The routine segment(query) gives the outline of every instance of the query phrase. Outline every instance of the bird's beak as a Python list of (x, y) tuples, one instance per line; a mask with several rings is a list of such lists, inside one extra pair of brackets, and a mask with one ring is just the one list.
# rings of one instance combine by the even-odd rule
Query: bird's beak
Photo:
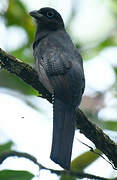
[(35, 10), (33, 12), (32, 10), (29, 14), (33, 17), (37, 19), (42, 18), (44, 16), (42, 14)]

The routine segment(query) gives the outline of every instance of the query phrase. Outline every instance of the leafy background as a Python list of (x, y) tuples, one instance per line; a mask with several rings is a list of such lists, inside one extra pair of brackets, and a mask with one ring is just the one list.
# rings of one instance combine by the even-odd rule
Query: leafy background
[[(91, 81), (87, 80), (87, 84), (85, 93), (82, 102), (81, 107), (91, 121), (93, 121), (98, 125), (115, 141), (117, 141), (116, 137), (117, 125), (117, 115), (116, 111), (117, 107), (117, 98), (116, 100), (117, 92), (117, 46), (117, 2), (113, 0), (95, 0), (96, 6), (103, 7), (102, 12), (104, 11), (108, 12), (106, 13), (104, 22), (100, 25), (99, 23), (103, 18), (103, 12), (100, 16), (100, 11), (94, 12), (93, 16), (94, 16), (95, 21), (90, 22), (91, 26), (85, 29), (88, 19), (88, 17), (83, 19), (81, 18), (82, 14), (82, 4), (80, 1), (71, 1), (70, 2), (69, 12), (65, 18), (66, 29), (71, 36), (76, 46), (79, 50), (83, 57), (86, 76), (86, 79), (88, 79), (88, 73), (95, 78)], [(2, 28), (0, 30), (0, 46), (6, 50), (11, 54), (34, 67), (34, 60), (32, 54), (32, 44), (34, 37), (35, 25), (28, 13), (29, 9), (32, 9), (27, 4), (28, 1), (14, 0), (0, 0), (0, 23)], [(0, 73), (0, 92), (7, 94), (23, 101), (26, 106), (30, 106), (30, 108), (33, 112), (33, 109), (39, 113), (43, 113), (45, 117), (46, 115), (41, 106), (37, 107), (37, 101), (35, 97), (39, 94), (32, 88), (19, 79), (14, 75), (10, 74), (3, 69)], [(88, 167), (93, 166), (97, 159), (99, 159), (98, 155), (95, 154), (89, 151), (85, 146), (86, 149), (78, 156), (74, 158), (71, 165), (72, 169), (77, 171), (84, 172)], [(28, 180), (33, 178), (35, 174), (31, 172), (22, 170), (7, 170), (4, 165), (4, 168), (1, 168), (0, 175), (0, 179), (4, 180), (8, 179), (23, 180)], [(3, 143), (1, 140), (0, 151), (0, 155), (4, 152), (9, 151), (14, 148), (15, 149), (14, 143), (11, 138), (10, 140)], [(53, 6), (57, 7), (58, 0), (54, 1), (56, 2), (51, 1), (45, 2), (45, 6)], [(107, 85), (102, 84), (102, 87), (98, 86), (97, 78), (100, 82), (104, 75)], [(110, 172), (107, 176), (111, 178), (115, 176), (116, 172), (111, 168)], [(96, 64), (97, 68), (96, 74), (93, 74), (93, 67), (94, 62)], [(64, 180), (71, 179), (70, 177), (62, 176), (60, 179)], [(84, 7), (88, 6), (89, 0), (86, 2), (84, 2)], [(58, 177), (50, 175), (50, 178), (58, 179)], [(112, 78), (109, 77), (109, 71), (112, 75)], [(97, 169), (98, 175), (100, 175), (100, 170)], [(91, 173), (95, 174), (92, 167)], [(99, 15), (99, 22), (96, 19)], [(112, 70), (108, 71), (108, 66)], [(61, 9), (64, 8), (62, 4), (61, 5)], [(20, 35), (17, 38), (17, 32)], [(1, 136), (3, 136), (1, 130), (0, 132)], [(78, 6), (78, 3), (81, 4), (81, 6)], [(99, 163), (104, 163), (103, 160)], [(38, 179), (38, 176), (33, 179)], [(92, 65), (90, 68), (89, 65)], [(25, 118), (22, 120), (25, 121)], [(45, 165), (48, 167), (48, 164)], [(90, 14), (89, 18), (91, 18)], [(87, 70), (89, 67), (89, 71)], [(89, 8), (90, 10), (90, 3)], [(100, 63), (105, 62), (102, 64)]]

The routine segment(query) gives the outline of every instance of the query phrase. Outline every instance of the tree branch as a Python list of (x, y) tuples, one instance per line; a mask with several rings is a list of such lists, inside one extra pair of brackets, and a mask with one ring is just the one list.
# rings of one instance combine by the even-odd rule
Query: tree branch
[[(117, 167), (117, 146), (101, 129), (91, 122), (88, 119), (83, 112), (79, 109), (78, 108), (77, 115), (77, 120), (76, 125), (77, 123), (77, 128), (79, 128), (81, 132), (82, 133), (90, 140), (95, 144), (96, 148), (97, 148), (103, 152), (114, 165), (116, 169)], [(40, 93), (43, 95), (41, 97), (46, 99), (50, 102), (52, 102), (52, 98), (50, 93), (45, 89), (43, 85), (39, 82), (37, 73), (32, 67), (27, 64), (26, 64), (12, 56), (7, 53), (1, 49), (0, 50), (0, 64), (1, 68), (6, 69), (7, 71), (16, 75), (28, 84), (30, 85)]]
[[(16, 157), (25, 158), (30, 160), (38, 166), (41, 171), (41, 169), (48, 170), (52, 173), (56, 173), (54, 174), (61, 176), (63, 175), (70, 176), (78, 178), (88, 178), (92, 179), (105, 180), (109, 180), (108, 178), (105, 178), (93, 175), (86, 173), (84, 173), (72, 171), (55, 170), (48, 168), (45, 167), (39, 163), (38, 163), (37, 159), (33, 156), (27, 153), (14, 151), (7, 151), (9, 152), (5, 152), (0, 155), (0, 164), (2, 164), (4, 160), (8, 158), (9, 157)], [(116, 178), (112, 179), (111, 180), (116, 180)]]

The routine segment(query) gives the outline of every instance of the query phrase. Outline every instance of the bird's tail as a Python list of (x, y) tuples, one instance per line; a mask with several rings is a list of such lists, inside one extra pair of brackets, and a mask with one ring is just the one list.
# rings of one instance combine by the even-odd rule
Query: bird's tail
[(50, 157), (54, 162), (58, 164), (65, 169), (69, 170), (70, 168), (71, 158), (73, 141), (74, 137), (75, 127), (75, 119), (74, 114), (75, 116), (75, 111), (72, 106), (68, 105), (70, 104), (65, 104), (59, 100), (55, 98), (54, 103), (54, 108), (53, 106), (54, 111), (53, 116), (53, 136), (51, 153)]

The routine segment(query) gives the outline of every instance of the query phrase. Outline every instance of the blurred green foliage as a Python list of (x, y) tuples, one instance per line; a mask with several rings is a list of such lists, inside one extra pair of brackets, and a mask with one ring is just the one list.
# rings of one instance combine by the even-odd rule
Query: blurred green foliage
[[(24, 5), (20, 0), (14, 1), (16, 0), (8, 0), (8, 8), (6, 12), (2, 16), (5, 20), (6, 27), (11, 27), (16, 26), (21, 28), (24, 29), (28, 39), (26, 43), (22, 44), (22, 46), (10, 52), (8, 52), (18, 58), (27, 63), (34, 64), (34, 62), (32, 50), (32, 43), (34, 36), (34, 23), (33, 23), (31, 18), (28, 13), (27, 9)], [(21, 80), (19, 80), (19, 78), (13, 75), (12, 75), (5, 71), (1, 71), (0, 74), (0, 86), (3, 87), (13, 89), (22, 93), (29, 95), (34, 95), (36, 91), (31, 87), (26, 84)], [(18, 35), (21, 36), (21, 34)]]
[(4, 153), (5, 152), (10, 151), (13, 145), (13, 142), (11, 141), (8, 142), (0, 145), (0, 154)]
[(31, 17), (30, 17), (26, 8), (22, 3), (20, 0), (9, 0), (9, 4), (6, 14), (5, 12), (6, 25), (9, 26), (16, 25), (25, 29), (25, 30), (28, 35), (28, 44), (30, 44), (33, 40), (34, 25), (31, 20)]
[[(27, 63), (34, 64), (34, 62), (32, 50), (32, 41), (33, 43), (35, 25), (34, 24), (31, 17), (29, 16), (27, 8), (20, 0), (8, 0), (8, 7), (6, 11), (7, 12), (0, 13), (1, 17), (3, 17), (4, 18), (6, 27), (12, 27), (16, 26), (22, 28), (25, 32), (27, 36), (27, 42), (23, 43), (22, 46), (21, 46), (16, 49), (9, 52), (11, 54), (15, 56), (23, 61)], [(77, 43), (79, 44), (76, 43), (76, 47), (78, 47), (84, 58), (84, 59), (88, 59), (96, 55), (106, 48), (112, 46), (117, 46), (117, 24), (115, 24), (115, 28), (113, 30), (113, 34), (111, 31), (106, 38), (99, 42), (94, 42), (94, 44), (86, 44), (87, 48), (82, 47), (86, 45)], [(31, 87), (26, 84), (16, 76), (9, 73), (5, 71), (0, 71), (0, 87), (3, 87), (11, 89), (22, 93), (28, 95), (35, 95), (36, 91)], [(99, 156), (91, 152), (86, 152), (72, 161), (72, 170), (83, 172), (86, 167), (96, 160)], [(33, 176), (31, 173), (23, 171), (19, 171), (3, 170), (4, 171), (0, 171), (0, 179), (5, 180), (9, 179), (20, 180), (28, 180), (32, 178)], [(98, 113), (91, 113), (93, 112), (87, 113), (87, 115), (92, 121), (94, 121), (104, 129), (113, 130), (113, 131), (117, 131), (117, 122), (111, 120), (107, 121), (99, 120), (98, 117)], [(102, 3), (107, 3), (109, 9), (114, 17), (117, 18), (117, 1), (115, 0), (102, 0)], [(13, 144), (12, 142), (8, 142), (8, 143), (1, 145), (0, 146), (0, 154), (11, 149)], [(77, 13), (76, 8), (72, 8), (71, 16), (70, 17), (66, 26), (69, 27), (69, 23), (71, 23), (73, 18), (75, 17), (76, 11)], [(117, 91), (117, 67), (113, 67), (116, 77), (116, 81), (112, 88), (112, 90), (116, 91)], [(63, 176), (62, 175), (61, 180), (74, 180), (77, 178), (66, 177), (68, 176)], [(108, 88), (106, 92), (111, 91), (111, 87), (108, 91)], [(27, 101), (25, 98), (23, 100)], [(32, 107), (34, 107), (33, 104)]]

